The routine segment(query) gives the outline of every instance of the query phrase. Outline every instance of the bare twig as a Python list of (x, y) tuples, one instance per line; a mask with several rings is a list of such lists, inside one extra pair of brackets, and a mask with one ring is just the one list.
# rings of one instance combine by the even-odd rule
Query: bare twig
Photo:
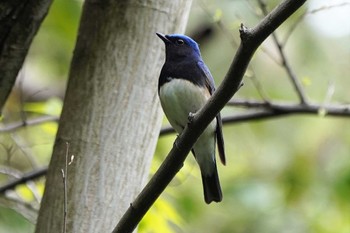
[(278, 6), (254, 28), (249, 29), (241, 25), (240, 31), (241, 39), (242, 40), (229, 70), (224, 80), (217, 90), (209, 100), (207, 104), (195, 114), (192, 121), (177, 138), (172, 149), (160, 167), (146, 186), (130, 206), (113, 231), (113, 233), (128, 233), (133, 231), (144, 215), (167, 186), (182, 166), (184, 161), (197, 139), (207, 126), (215, 117), (236, 92), (240, 85), (245, 72), (250, 61), (256, 50), (267, 37), (299, 8), (304, 4), (306, 0), (285, 0)]
[(24, 112), (24, 100), (23, 89), (24, 75), (25, 72), (23, 68), (22, 69), (18, 74), (18, 84), (19, 92), (20, 110), (20, 116), (23, 123), (24, 125), (27, 119), (27, 114), (25, 110)]
[(66, 231), (66, 217), (67, 213), (66, 204), (67, 193), (66, 192), (66, 179), (65, 174), (63, 169), (61, 169), (62, 176), (64, 187), (64, 191), (63, 189), (64, 195), (64, 199), (63, 216), (63, 225), (62, 232), (65, 233)]
[[(310, 103), (306, 105), (294, 103), (290, 103), (282, 102), (283, 103), (272, 102), (268, 103), (260, 101), (252, 100), (237, 100), (228, 102), (227, 106), (238, 106), (252, 109), (253, 107), (260, 112), (268, 112), (269, 117), (273, 117), (282, 115), (303, 114), (319, 114), (320, 109), (324, 109), (327, 116), (342, 117), (350, 117), (350, 105), (327, 105), (323, 103), (319, 104), (314, 104)], [(235, 116), (231, 116), (227, 119), (230, 123), (234, 123), (230, 119), (237, 117), (242, 120), (246, 120), (249, 119), (245, 113)], [(254, 115), (255, 111), (248, 113)]]
[(328, 114), (328, 112), (325, 108), (325, 106), (329, 105), (329, 103), (330, 103), (335, 91), (335, 87), (334, 83), (329, 83), (329, 84), (325, 98), (323, 102), (322, 108), (320, 108), (319, 113), (319, 114), (323, 115)]
[(333, 9), (331, 8), (343, 7), (349, 5), (350, 5), (350, 3), (346, 2), (342, 3), (336, 4), (333, 5), (323, 6), (319, 8), (315, 9), (309, 11), (304, 13), (296, 20), (295, 21), (288, 31), (283, 40), (283, 45), (287, 45), (286, 44), (292, 33), (296, 28), (301, 21), (307, 16), (313, 14), (326, 10)]
[[(221, 19), (221, 18), (217, 19), (213, 19), (218, 27), (229, 41), (231, 44), (232, 48), (237, 48), (238, 46), (239, 45), (234, 36), (231, 32), (226, 26)], [(267, 102), (268, 102), (268, 100), (267, 96), (264, 91), (261, 84), (257, 78), (253, 68), (251, 64), (249, 64), (249, 71), (253, 72), (252, 73), (250, 77), (253, 84), (261, 98)], [(267, 55), (272, 60), (277, 64), (281, 66), (281, 62), (266, 49), (262, 46), (259, 49)], [(203, 1), (200, 1), (201, 4), (200, 4), (202, 8), (208, 16), (212, 17), (213, 14), (211, 12)], [(251, 3), (250, 5), (248, 1), (248, 5), (251, 6)]]
[(15, 180), (11, 181), (4, 185), (0, 187), (0, 194), (4, 194), (5, 192), (6, 191), (14, 188), (18, 185), (25, 183), (28, 181), (30, 181), (45, 175), (47, 171), (47, 167), (45, 167), (27, 173), (25, 174), (21, 177)]
[(8, 166), (0, 166), (0, 174), (4, 174), (8, 176), (10, 176), (16, 178), (20, 178), (23, 174), (22, 172), (14, 168), (12, 168)]
[(54, 121), (58, 122), (59, 118), (58, 116), (54, 116), (46, 115), (48, 116), (43, 116), (31, 119), (27, 119), (26, 121), (16, 122), (4, 125), (5, 126), (0, 127), (0, 133), (6, 132), (10, 132), (18, 129), (25, 126), (31, 126)]
[[(304, 105), (296, 103), (288, 103), (284, 102), (280, 103), (274, 102), (267, 102), (255, 100), (236, 100), (228, 102), (226, 106), (241, 107), (249, 109), (249, 112), (233, 115), (229, 115), (222, 117), (222, 120), (224, 125), (228, 124), (248, 122), (254, 120), (260, 120), (274, 118), (282, 116), (291, 115), (302, 114), (313, 115), (317, 114), (323, 116), (325, 115), (335, 117), (350, 117), (350, 105), (325, 105), (324, 103), (318, 104), (312, 104)], [(175, 132), (171, 126), (167, 126), (162, 128), (160, 132), (160, 136), (167, 135)], [(321, 115), (321, 111), (325, 113)]]
[[(250, 63), (249, 68), (250, 73), (251, 71), (251, 75), (249, 77), (251, 80), (254, 86), (257, 91), (257, 92), (262, 99), (263, 100), (267, 103), (269, 102), (269, 99), (265, 91), (264, 90), (262, 85), (257, 77), (255, 72)], [(247, 75), (248, 71), (246, 74)]]
[[(273, 32), (272, 35), (273, 40), (277, 48), (279, 53), (282, 60), (282, 65), (285, 69), (289, 77), (290, 81), (291, 81), (300, 101), (302, 104), (306, 104), (307, 102), (306, 96), (303, 90), (303, 88), (299, 80), (296, 76), (291, 67), (288, 60), (287, 59), (283, 49), (283, 46), (279, 41), (275, 32)], [(268, 13), (266, 5), (263, 0), (258, 0), (261, 9), (265, 16), (268, 14)]]
[(202, 1), (199, 1), (200, 5), (203, 10), (209, 17), (213, 19), (215, 23), (222, 32), (226, 37), (234, 48), (238, 46), (239, 44), (234, 37), (231, 32), (222, 21), (221, 18), (217, 18), (206, 5), (207, 4)]
[(74, 157), (72, 154), (70, 162), (68, 162), (69, 148), (69, 142), (66, 142), (66, 148), (65, 161), (65, 165), (64, 169), (61, 169), (62, 176), (63, 182), (64, 196), (63, 217), (63, 224), (62, 233), (66, 233), (67, 225), (67, 186), (68, 171), (68, 167), (73, 161)]

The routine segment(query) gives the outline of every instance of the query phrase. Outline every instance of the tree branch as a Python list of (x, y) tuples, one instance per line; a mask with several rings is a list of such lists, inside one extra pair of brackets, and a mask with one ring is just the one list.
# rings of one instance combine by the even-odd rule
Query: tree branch
[(0, 187), (0, 194), (3, 194), (8, 190), (15, 188), (17, 185), (22, 184), (45, 175), (46, 175), (47, 171), (47, 167), (45, 167), (27, 173), (25, 174), (21, 177), (15, 180), (11, 181), (4, 185)]
[[(300, 101), (302, 104), (306, 104), (307, 102), (306, 96), (304, 92), (301, 84), (299, 80), (296, 76), (291, 67), (288, 60), (287, 59), (283, 49), (283, 43), (282, 45), (277, 37), (276, 33), (272, 33), (272, 38), (277, 48), (280, 55), (282, 62), (281, 66), (282, 65), (285, 69), (294, 88), (298, 96)], [(267, 8), (265, 2), (262, 0), (258, 0), (258, 3), (262, 11), (265, 16), (268, 14)]]
[[(229, 101), (226, 106), (241, 107), (249, 109), (249, 112), (233, 115), (223, 116), (222, 119), (224, 125), (234, 123), (239, 123), (246, 122), (254, 120), (260, 120), (278, 117), (288, 115), (304, 114), (313, 115), (317, 114), (321, 116), (346, 117), (350, 117), (350, 105), (332, 105), (314, 104), (310, 104), (306, 105), (298, 103), (289, 103), (283, 102), (279, 103), (275, 102), (268, 102), (253, 100), (243, 100), (239, 100)], [(175, 132), (171, 126), (167, 126), (162, 128), (160, 132), (160, 136), (168, 135)]]
[[(250, 100), (237, 100), (228, 102), (226, 106), (242, 107), (256, 110), (236, 115), (231, 115), (223, 117), (222, 120), (224, 125), (232, 123), (239, 123), (246, 122), (254, 120), (260, 120), (274, 118), (288, 115), (305, 114), (317, 114), (323, 116), (346, 117), (350, 117), (350, 105), (331, 105), (309, 104), (307, 105), (291, 103), (278, 103), (274, 102), (268, 103), (262, 101)], [(0, 193), (2, 194), (18, 185), (26, 182), (40, 177), (46, 175), (47, 167), (41, 169), (30, 172), (22, 176), (16, 175), (17, 179), (10, 182), (0, 187)], [(170, 134), (175, 133), (174, 129), (170, 126), (165, 126), (160, 130), (159, 136), (162, 136)]]
[(0, 2), (0, 9), (2, 9), (0, 13), (0, 82), (0, 114), (1, 116), (1, 111), (14, 84), (18, 73), (21, 68), (30, 46), (33, 38), (38, 30), (50, 7), (52, 0), (4, 0)]
[(192, 121), (177, 138), (172, 149), (169, 153), (165, 160), (146, 186), (130, 206), (113, 231), (113, 233), (125, 233), (132, 232), (145, 214), (164, 190), (176, 174), (181, 168), (185, 159), (199, 136), (236, 92), (240, 86), (243, 76), (250, 61), (255, 51), (268, 36), (300, 7), (304, 4), (306, 0), (285, 0), (278, 6), (254, 28), (249, 29), (241, 25), (240, 33), (241, 35), (241, 43), (236, 54), (229, 70), (224, 80), (217, 90), (209, 100), (207, 104), (195, 114)]
[(8, 124), (7, 124), (2, 127), (0, 127), (0, 133), (9, 132), (16, 130), (22, 127), (29, 126), (31, 126), (41, 124), (48, 122), (52, 122), (54, 121), (58, 122), (59, 121), (59, 117), (57, 116), (46, 115), (46, 116), (37, 117), (37, 118), (28, 119), (24, 121), (15, 122)]
[(313, 9), (304, 13), (297, 19), (295, 21), (290, 28), (286, 34), (283, 40), (283, 45), (286, 45), (287, 42), (294, 31), (300, 23), (306, 16), (317, 13), (324, 10), (328, 10), (333, 8), (342, 7), (350, 5), (350, 3), (345, 2), (343, 3), (335, 4), (333, 5), (323, 6), (319, 8)]

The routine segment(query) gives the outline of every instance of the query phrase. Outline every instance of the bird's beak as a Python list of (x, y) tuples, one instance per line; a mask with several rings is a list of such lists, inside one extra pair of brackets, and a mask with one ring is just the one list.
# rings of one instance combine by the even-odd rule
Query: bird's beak
[(167, 36), (161, 33), (156, 32), (156, 35), (161, 39), (162, 39), (165, 44), (168, 44), (172, 42), (166, 37)]

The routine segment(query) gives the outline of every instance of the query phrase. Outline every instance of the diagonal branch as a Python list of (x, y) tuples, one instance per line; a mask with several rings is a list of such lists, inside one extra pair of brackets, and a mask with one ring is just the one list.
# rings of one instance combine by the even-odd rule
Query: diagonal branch
[[(301, 84), (299, 80), (296, 76), (290, 65), (288, 60), (287, 59), (283, 49), (283, 45), (282, 45), (277, 37), (276, 33), (272, 33), (272, 38), (277, 48), (280, 55), (282, 62), (281, 66), (282, 65), (285, 69), (299, 98), (299, 99), (302, 104), (306, 104), (307, 103), (306, 96), (304, 92)], [(265, 2), (262, 0), (258, 0), (258, 2), (262, 11), (265, 16), (268, 14), (267, 8)]]
[(267, 37), (300, 7), (304, 4), (306, 0), (285, 0), (278, 6), (254, 28), (249, 29), (241, 25), (240, 31), (241, 39), (241, 43), (236, 54), (229, 70), (224, 80), (207, 104), (194, 115), (193, 119), (176, 140), (172, 149), (169, 153), (165, 160), (146, 186), (130, 206), (113, 231), (113, 233), (125, 233), (132, 232), (145, 214), (168, 185), (176, 174), (181, 168), (185, 159), (199, 136), (225, 105), (229, 101), (239, 88), (244, 74), (251, 59), (256, 50)]
[(1, 111), (14, 84), (18, 73), (21, 68), (30, 46), (33, 39), (48, 11), (51, 4), (52, 0), (4, 0), (0, 2), (0, 67), (0, 114), (1, 116)]

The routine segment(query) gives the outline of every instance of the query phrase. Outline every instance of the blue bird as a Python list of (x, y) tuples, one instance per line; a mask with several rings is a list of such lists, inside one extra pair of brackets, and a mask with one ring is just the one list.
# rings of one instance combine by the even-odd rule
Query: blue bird
[[(160, 33), (156, 33), (159, 38), (165, 43), (166, 53), (166, 59), (160, 74), (158, 86), (158, 92), (162, 108), (172, 127), (180, 134), (189, 122), (188, 118), (189, 114), (197, 112), (207, 101), (215, 91), (214, 80), (208, 68), (202, 60), (198, 45), (194, 40), (187, 36), (178, 34), (164, 35)], [(209, 125), (198, 139), (192, 149), (192, 152), (200, 168), (204, 192), (204, 198), (207, 205), (213, 201), (218, 202), (222, 201), (222, 194), (217, 169), (215, 155), (217, 140), (219, 155), (222, 163), (225, 165), (225, 161), (224, 142), (222, 132), (222, 124), (220, 112), (213, 121)]]

